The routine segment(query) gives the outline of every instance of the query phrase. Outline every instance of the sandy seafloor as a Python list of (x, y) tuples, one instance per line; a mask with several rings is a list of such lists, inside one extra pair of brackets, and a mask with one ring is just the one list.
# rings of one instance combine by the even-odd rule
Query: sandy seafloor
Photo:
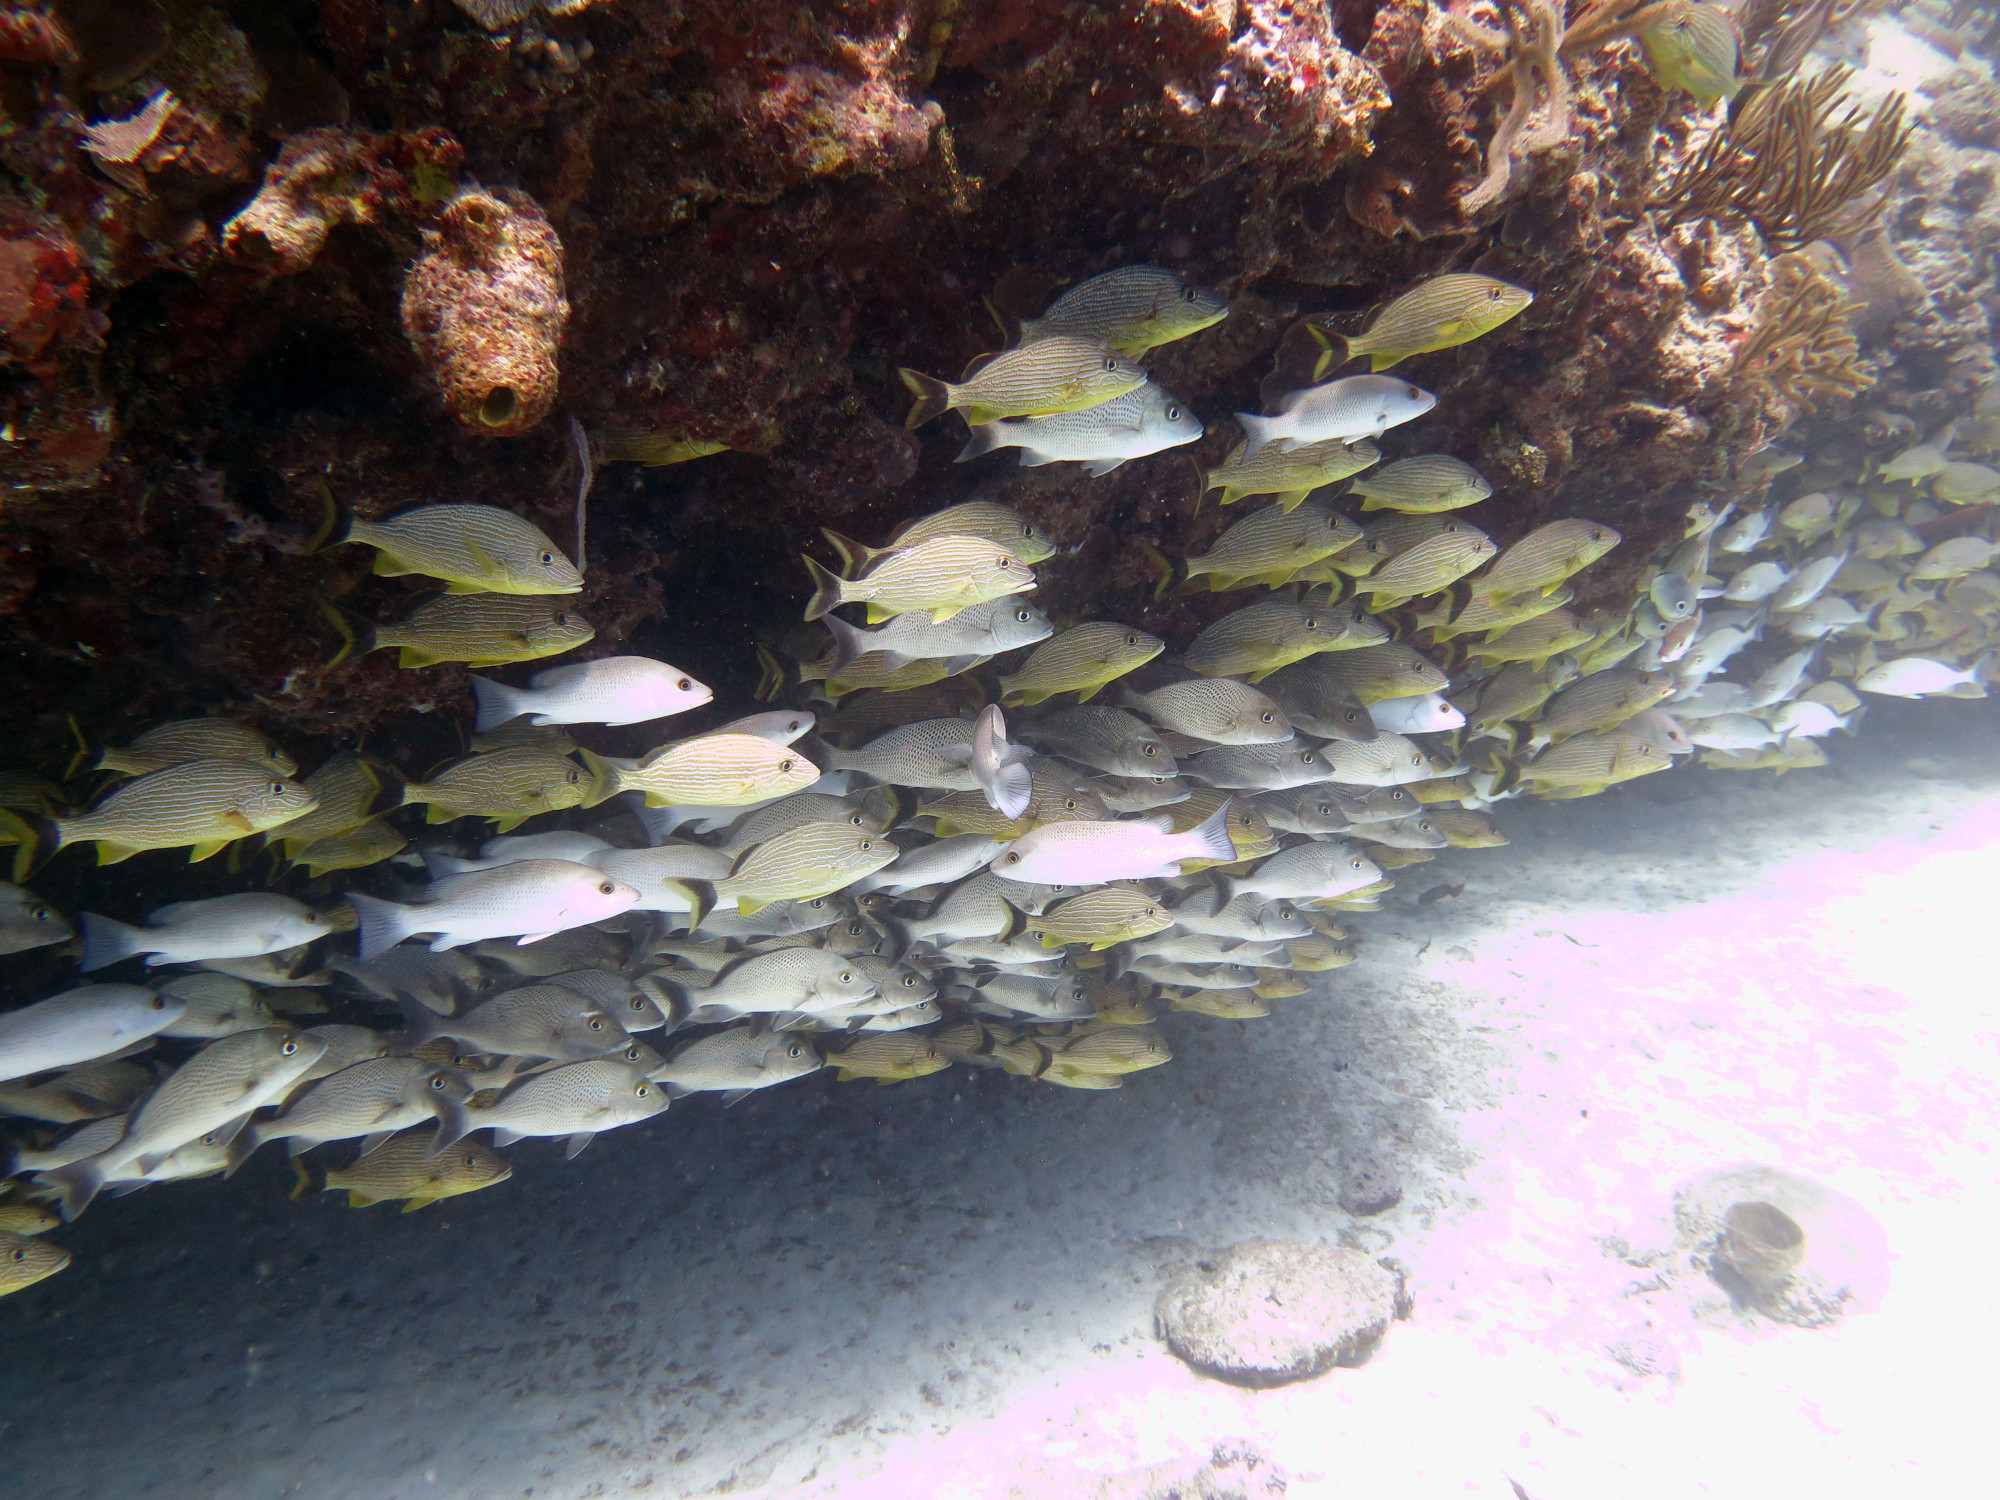
[[(1509, 849), (1450, 852), (1405, 872), (1382, 914), (1358, 919), (1364, 958), (1258, 1022), (1166, 1016), (1177, 1059), (1112, 1094), (1081, 1094), (965, 1068), (889, 1089), (817, 1076), (723, 1110), (711, 1099), (602, 1139), (571, 1165), (553, 1142), (517, 1146), (513, 1182), (413, 1214), (287, 1201), (288, 1169), (272, 1150), (232, 1180), (177, 1185), (102, 1204), (62, 1237), (77, 1264), (0, 1305), (0, 1492), (43, 1500), (754, 1495), (876, 1497), (1089, 1496), (1099, 1477), (1247, 1441), (1288, 1473), (1291, 1496), (1527, 1496), (1540, 1500), (1991, 1493), (1982, 1387), (2000, 1324), (1987, 1252), (1997, 1222), (1994, 890), (2000, 882), (2000, 707), (1950, 702), (1878, 707), (1863, 739), (1835, 744), (1836, 769), (1781, 778), (1682, 770), (1582, 803), (1504, 806)], [(1151, 1336), (1151, 1305), (1163, 1278), (1201, 1253), (1258, 1234), (1347, 1240), (1407, 1268), (1415, 1307), (1368, 1367), (1253, 1394), (1195, 1377)], [(1879, 1306), (1810, 1332), (1739, 1317), (1672, 1245), (1672, 1190), (1703, 1171), (1755, 1160), (1809, 1176), (1854, 1197), (1881, 1222), (1891, 1251)], [(1363, 1222), (1336, 1206), (1343, 1151), (1393, 1160), (1407, 1191), (1399, 1209)], [(1640, 1377), (1607, 1353), (1619, 1341), (1646, 1346), (1662, 1373)], [(1420, 892), (1463, 880), (1464, 895), (1419, 908)]]

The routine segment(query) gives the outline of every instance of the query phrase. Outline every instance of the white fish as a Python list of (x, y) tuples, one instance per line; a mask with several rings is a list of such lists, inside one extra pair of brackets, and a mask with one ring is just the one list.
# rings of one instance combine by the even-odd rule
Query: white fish
[(1626, 720), (1620, 728), (1624, 732), (1666, 751), (1671, 755), (1691, 754), (1695, 747), (1688, 733), (1674, 716), (1657, 706), (1642, 711)]
[(158, 987), (160, 994), (183, 1003), (183, 1016), (159, 1033), (163, 1036), (212, 1040), (238, 1032), (279, 1024), (277, 1016), (259, 999), (253, 986), (235, 977), (212, 972), (196, 972), (180, 975)]
[(695, 844), (673, 843), (642, 849), (606, 849), (592, 854), (583, 861), (635, 889), (640, 895), (631, 910), (679, 913), (693, 911), (698, 895), (685, 881), (713, 881), (727, 876), (735, 858), (725, 851)]
[(1464, 715), (1440, 694), (1430, 693), (1414, 697), (1386, 699), (1367, 706), (1368, 712), (1377, 729), (1402, 734), (1441, 732), (1462, 727), (1467, 722)]
[(800, 709), (759, 712), (707, 731), (711, 734), (745, 734), (767, 739), (788, 746), (815, 727), (816, 717), (812, 712)]
[(1649, 587), (1649, 595), (1662, 620), (1671, 623), (1686, 619), (1696, 607), (1697, 591), (1690, 579), (1682, 574), (1665, 572), (1655, 576)]
[(1848, 560), (1850, 549), (1843, 548), (1837, 552), (1814, 559), (1804, 564), (1792, 578), (1770, 597), (1770, 607), (1775, 612), (1787, 612), (1801, 609), (1821, 594)]
[(1046, 1022), (1085, 1019), (1094, 1014), (1095, 1006), (1083, 991), (1074, 973), (1045, 975), (1015, 974), (974, 975), (963, 993), (970, 1008), (986, 1014), (1024, 1017)]
[(732, 1105), (754, 1091), (809, 1074), (820, 1066), (821, 1058), (809, 1041), (794, 1032), (762, 1031), (752, 1027), (733, 1027), (680, 1047), (669, 1060), (648, 1073), (673, 1098), (694, 1092), (722, 1092), (724, 1105)]
[(472, 679), (477, 705), (476, 732), (482, 732), (525, 714), (535, 726), (578, 724), (622, 725), (650, 721), (682, 713), (712, 701), (712, 690), (676, 667), (645, 657), (611, 657), (553, 667), (534, 674), (529, 689), (513, 688), (473, 674)]
[(975, 722), (969, 768), (991, 807), (1007, 819), (1019, 819), (1027, 809), (1032, 792), (1032, 777), (1027, 763), (1028, 753), (1007, 741), (1004, 714), (997, 704), (988, 704)]
[(1677, 675), (1681, 682), (1698, 681), (1720, 668), (1738, 651), (1754, 639), (1752, 631), (1734, 626), (1724, 626), (1697, 639), (1678, 664)]
[(1989, 653), (1967, 668), (1958, 669), (1932, 659), (1917, 657), (1898, 658), (1871, 668), (1857, 677), (1854, 686), (1862, 692), (1910, 698), (1949, 696), (1964, 698), (1984, 698), (2000, 659), (2000, 653)]
[(1724, 680), (1706, 682), (1696, 690), (1669, 700), (1673, 715), (1682, 721), (1710, 717), (1725, 713), (1747, 712), (1753, 707), (1750, 690), (1741, 684)]
[(83, 913), (84, 947), (80, 968), (86, 972), (144, 953), (148, 966), (261, 956), (295, 947), (330, 933), (326, 919), (297, 900), (267, 892), (247, 892), (220, 897), (171, 904), (150, 913), (145, 927), (126, 924), (95, 913)]
[(1773, 518), (1768, 510), (1749, 510), (1716, 534), (1716, 548), (1724, 553), (1739, 554), (1751, 552), (1761, 544), (1769, 532)]
[(575, 1157), (599, 1131), (639, 1122), (664, 1111), (669, 1103), (666, 1089), (650, 1080), (640, 1068), (617, 1060), (593, 1060), (573, 1063), (529, 1077), (494, 1104), (483, 1107), (447, 1099), (437, 1101), (440, 1125), (427, 1155), (435, 1158), (471, 1131), (491, 1127), (493, 1144), (499, 1148), (531, 1136), (567, 1136), (567, 1157)]
[(39, 1176), (38, 1184), (55, 1190), (63, 1219), (73, 1221), (105, 1182), (149, 1174), (177, 1150), (234, 1121), (246, 1122), (253, 1111), (282, 1097), (323, 1052), (324, 1044), (285, 1027), (240, 1032), (211, 1043), (165, 1080), (130, 1117), (128, 1128), (118, 1143), (103, 1152)]
[(1749, 565), (1731, 577), (1721, 597), (1737, 603), (1754, 603), (1768, 598), (1792, 578), (1793, 572), (1774, 560)]
[(991, 869), (1008, 880), (1077, 886), (1101, 884), (1124, 879), (1163, 878), (1179, 874), (1179, 860), (1233, 861), (1236, 855), (1225, 824), (1232, 803), (1227, 801), (1200, 825), (1179, 835), (1172, 832), (1172, 818), (1166, 814), (1129, 821), (1067, 821), (1041, 825), (1013, 842), (991, 862)]
[(440, 951), (487, 938), (516, 937), (523, 945), (564, 930), (604, 920), (636, 905), (641, 895), (635, 888), (593, 867), (562, 860), (535, 859), (433, 881), (419, 904), (403, 905), (355, 892), (347, 893), (361, 923), (361, 961), (366, 962), (406, 938), (421, 933), (432, 933), (431, 951)]
[(1403, 785), (1435, 778), (1442, 773), (1424, 750), (1397, 732), (1381, 730), (1372, 741), (1328, 740), (1318, 751), (1327, 766), (1326, 780), (1353, 786), (1384, 787)]
[(1379, 436), (1389, 428), (1416, 419), (1436, 406), (1436, 396), (1408, 382), (1391, 376), (1371, 374), (1348, 377), (1290, 392), (1279, 404), (1279, 414), (1270, 417), (1237, 413), (1246, 435), (1241, 461), (1246, 461), (1267, 444), (1277, 444), (1283, 450), (1334, 439), (1350, 442)]
[(1086, 409), (1048, 416), (1007, 419), (971, 426), (967, 442), (955, 461), (964, 462), (985, 453), (1011, 447), (1021, 449), (1020, 464), (1027, 467), (1067, 461), (1082, 462), (1091, 476), (1105, 475), (1130, 460), (1196, 441), (1203, 435), (1203, 425), (1194, 413), (1165, 390), (1148, 382), (1110, 401)]
[(1825, 703), (1802, 699), (1785, 703), (1767, 718), (1771, 728), (1786, 740), (1796, 737), (1814, 738), (1826, 735), (1837, 729), (1852, 731), (1860, 715), (1859, 709), (1843, 715)]
[(73, 934), (71, 926), (55, 909), (26, 888), (0, 880), (0, 956), (67, 941)]
[(941, 660), (949, 676), (966, 671), (981, 660), (1045, 640), (1054, 633), (1054, 626), (1040, 610), (1016, 596), (977, 604), (939, 623), (922, 611), (905, 612), (873, 630), (861, 628), (830, 614), (819, 621), (834, 635), (836, 646), (832, 676), (865, 654), (878, 653), (885, 667), (897, 668), (919, 660)]
[(1713, 749), (1732, 750), (1758, 749), (1780, 743), (1781, 735), (1763, 722), (1747, 714), (1725, 714), (1698, 721), (1687, 727), (1688, 738), (1697, 746)]
[(1245, 893), (1290, 900), (1313, 900), (1333, 898), (1375, 883), (1383, 877), (1379, 866), (1352, 845), (1340, 840), (1321, 840), (1284, 850), (1264, 860), (1249, 874), (1222, 878), (1223, 899), (1230, 902)]
[(877, 890), (897, 894), (928, 886), (953, 884), (990, 863), (1005, 841), (984, 835), (970, 834), (941, 839), (902, 854), (893, 864), (846, 887), (847, 893), (858, 895)]
[(592, 855), (615, 847), (607, 841), (594, 835), (568, 830), (555, 830), (536, 834), (498, 836), (482, 844), (478, 858), (466, 859), (434, 851), (423, 853), (424, 866), (432, 877), (490, 869), (528, 859), (558, 859), (590, 864)]
[(1832, 635), (1844, 634), (1866, 623), (1869, 615), (1838, 595), (1822, 595), (1803, 608), (1784, 617), (1781, 623), (1787, 634), (1799, 639), (1820, 640)]
[(1809, 647), (1789, 655), (1765, 670), (1748, 689), (1743, 711), (1754, 711), (1788, 699), (1795, 693), (1810, 667), (1818, 648)]
[(0, 1015), (0, 1083), (97, 1059), (154, 1036), (181, 1018), (185, 1003), (135, 985), (103, 984), (81, 987)]
[(293, 1099), (278, 1118), (252, 1123), (239, 1133), (229, 1151), (227, 1172), (232, 1175), (261, 1145), (274, 1140), (285, 1140), (290, 1157), (326, 1142), (361, 1137), (372, 1138), (363, 1154), (395, 1132), (433, 1120), (435, 1098), (466, 1098), (472, 1090), (462, 1076), (409, 1056), (371, 1058), (330, 1074)]

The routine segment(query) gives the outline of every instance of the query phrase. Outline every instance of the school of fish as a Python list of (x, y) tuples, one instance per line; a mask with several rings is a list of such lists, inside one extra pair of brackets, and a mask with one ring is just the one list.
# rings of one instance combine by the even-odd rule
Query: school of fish
[[(1051, 619), (1034, 595), (1061, 542), (1006, 505), (976, 499), (913, 519), (877, 546), (828, 532), (834, 563), (805, 558), (809, 599), (795, 628), (758, 646), (763, 707), (689, 734), (672, 721), (714, 706), (711, 689), (669, 663), (625, 655), (539, 668), (521, 685), (475, 676), (467, 756), (413, 781), (354, 749), (333, 749), (309, 772), (253, 728), (221, 717), (163, 723), (73, 765), (107, 779), (87, 806), (34, 772), (0, 772), (0, 839), (15, 846), (15, 882), (0, 884), (0, 955), (74, 944), (76, 984), (0, 1016), (0, 1113), (13, 1121), (0, 1208), (0, 1295), (38, 1282), (70, 1262), (48, 1236), (100, 1197), (221, 1173), (282, 1142), (300, 1195), (321, 1190), (412, 1209), (507, 1181), (506, 1148), (532, 1136), (561, 1139), (568, 1154), (703, 1092), (729, 1103), (820, 1071), (886, 1086), (959, 1067), (997, 1070), (1043, 1086), (1106, 1091), (1173, 1058), (1164, 1012), (1251, 1020), (1359, 955), (1350, 923), (1435, 850), (1504, 845), (1490, 808), (1514, 796), (1586, 797), (1696, 754), (1711, 767), (1784, 769), (1825, 764), (1824, 736), (1857, 725), (1864, 695), (1983, 697), (2000, 613), (1995, 543), (1960, 524), (2000, 493), (2000, 474), (1950, 451), (2000, 449), (2000, 396), (1845, 489), (1757, 509), (1699, 506), (1623, 607), (1569, 608), (1620, 535), (1588, 517), (1561, 517), (1499, 540), (1469, 518), (1494, 487), (1456, 456), (1415, 452), (1384, 463), (1378, 442), (1437, 403), (1390, 367), (1488, 335), (1532, 303), (1528, 290), (1457, 272), (1409, 288), (1347, 336), (1316, 326), (1315, 382), (1238, 421), (1244, 437), (1201, 485), (1244, 511), (1193, 557), (1158, 560), (1161, 592), (1236, 593), (1242, 602), (1178, 645), (1114, 619)], [(957, 409), (971, 430), (960, 458), (1082, 463), (1095, 475), (1200, 438), (1203, 424), (1141, 367), (1148, 352), (1221, 322), (1228, 305), (1170, 271), (1141, 265), (1078, 284), (956, 385), (906, 369), (913, 427)], [(395, 647), (406, 665), (505, 666), (575, 651), (592, 629), (564, 600), (583, 577), (555, 542), (506, 509), (441, 503), (366, 523), (329, 499), (325, 544), (375, 547), (377, 569), (446, 585), (397, 623), (329, 611), (352, 652)], [(103, 865), (167, 849), (204, 860), (245, 839), (318, 877), (377, 871), (322, 907), (267, 889), (165, 905), (134, 920), (52, 910), (24, 882), (41, 863), (87, 845)], [(656, 726), (653, 748), (627, 760), (579, 742), (608, 725)]]

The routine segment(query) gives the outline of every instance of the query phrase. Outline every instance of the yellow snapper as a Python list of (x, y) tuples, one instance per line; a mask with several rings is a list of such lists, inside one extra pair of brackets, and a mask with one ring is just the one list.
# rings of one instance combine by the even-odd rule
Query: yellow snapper
[(739, 914), (748, 916), (775, 901), (809, 899), (830, 894), (894, 862), (902, 851), (886, 836), (857, 829), (845, 820), (808, 823), (789, 829), (745, 851), (728, 875), (713, 883), (717, 901), (735, 900)]
[(1611, 551), (1622, 539), (1616, 529), (1576, 517), (1546, 523), (1507, 548), (1475, 585), (1475, 595), (1499, 601), (1524, 592), (1549, 593), (1573, 575)]
[(1722, 6), (1689, 2), (1649, 7), (1637, 32), (1654, 75), (1662, 84), (1690, 92), (1703, 106), (1735, 95), (1743, 85), (1738, 75), (1739, 50), (1736, 26)]
[(59, 1272), (70, 1264), (72, 1257), (68, 1251), (29, 1235), (0, 1231), (0, 1297), (20, 1291)]
[(1478, 274), (1450, 273), (1431, 278), (1381, 307), (1364, 325), (1362, 333), (1344, 339), (1310, 324), (1312, 333), (1328, 350), (1313, 374), (1316, 381), (1353, 358), (1368, 355), (1372, 371), (1380, 373), (1409, 356), (1461, 346), (1497, 328), (1523, 311), (1534, 300), (1531, 291)]
[(1033, 917), (1016, 912), (1019, 919), (1001, 933), (1003, 941), (1022, 929), (1039, 938), (1045, 948), (1058, 948), (1068, 944), (1085, 944), (1092, 952), (1158, 932), (1173, 925), (1173, 920), (1147, 892), (1135, 886), (1114, 884), (1067, 898)]
[(1288, 449), (1267, 445), (1246, 459), (1247, 442), (1240, 442), (1217, 468), (1203, 472), (1203, 492), (1217, 488), (1224, 490), (1220, 502), (1226, 505), (1252, 495), (1271, 494), (1279, 497), (1278, 503), (1286, 509), (1296, 508), (1313, 490), (1359, 473), (1377, 463), (1381, 455), (1375, 444), (1365, 439), (1352, 443), (1331, 439)]
[(120, 775), (140, 775), (197, 760), (244, 760), (284, 777), (295, 776), (298, 764), (252, 727), (224, 718), (200, 718), (163, 723), (137, 737), (129, 746), (103, 750), (94, 768)]
[(144, 775), (119, 787), (85, 815), (52, 819), (54, 851), (84, 842), (96, 842), (98, 864), (118, 863), (144, 850), (189, 847), (191, 861), (208, 858), (238, 838), (276, 828), (314, 809), (317, 799), (303, 787), (247, 760), (197, 760)]
[(1206, 576), (1214, 592), (1256, 581), (1275, 588), (1290, 579), (1300, 569), (1349, 547), (1362, 537), (1360, 526), (1320, 502), (1289, 508), (1275, 504), (1236, 523), (1220, 535), (1205, 553), (1189, 559), (1186, 570), (1187, 581)]
[(489, 1147), (462, 1139), (434, 1158), (428, 1155), (434, 1132), (418, 1128), (397, 1135), (345, 1168), (323, 1168), (300, 1157), (292, 1158), (297, 1180), (291, 1194), (295, 1200), (313, 1191), (346, 1191), (351, 1208), (361, 1208), (385, 1201), (406, 1200), (402, 1212), (409, 1213), (436, 1201), (473, 1192), (509, 1180), (512, 1166)]
[(591, 776), (572, 759), (529, 748), (474, 755), (449, 765), (429, 781), (404, 784), (402, 805), (424, 805), (427, 823), (445, 822), (462, 815), (495, 819), (498, 832), (508, 832), (530, 816), (582, 805), (591, 787)]
[(886, 547), (869, 547), (823, 527), (823, 534), (841, 556), (844, 571), (852, 576), (897, 551), (940, 536), (970, 536), (992, 541), (1013, 553), (1021, 562), (1031, 565), (1054, 555), (1058, 547), (1049, 535), (1014, 508), (992, 501), (968, 501), (920, 517), (899, 527)]
[(1187, 283), (1177, 272), (1161, 267), (1140, 265), (1122, 267), (1085, 280), (1056, 299), (1040, 318), (1020, 320), (1018, 342), (1022, 347), (1059, 335), (1075, 337), (1134, 358), (1152, 348), (1183, 338), (1223, 320), (1229, 305), (1213, 293)]
[(1055, 334), (993, 357), (964, 382), (952, 384), (904, 367), (898, 373), (917, 398), (905, 422), (912, 430), (953, 409), (961, 411), (969, 424), (978, 425), (1010, 417), (1047, 415), (1099, 405), (1145, 383), (1147, 373), (1132, 361), (1095, 342), (1065, 334)]
[(540, 529), (513, 512), (490, 506), (469, 504), (439, 504), (416, 507), (384, 521), (371, 522), (349, 514), (336, 542), (354, 542), (374, 547), (379, 552), (372, 571), (383, 576), (421, 575), (445, 580), (451, 594), (483, 592), (524, 595), (579, 593), (583, 580), (572, 563)]
[(1270, 598), (1222, 617), (1202, 632), (1186, 651), (1184, 661), (1188, 669), (1205, 676), (1246, 676), (1253, 684), (1290, 663), (1318, 653), (1347, 651), (1387, 641), (1387, 627), (1353, 606), (1310, 608), (1288, 598)]
[(1354, 584), (1357, 596), (1368, 598), (1370, 609), (1392, 609), (1414, 598), (1437, 593), (1495, 556), (1498, 549), (1484, 532), (1468, 523), (1449, 521), (1441, 532), (1396, 554)]
[(705, 735), (659, 748), (636, 761), (614, 760), (583, 750), (583, 758), (593, 777), (585, 806), (593, 806), (622, 791), (642, 792), (648, 806), (740, 806), (803, 791), (819, 778), (820, 768), (792, 747), (757, 735), (724, 732)]
[(865, 603), (871, 625), (906, 611), (924, 610), (940, 623), (970, 606), (1035, 588), (1035, 572), (1008, 549), (985, 538), (944, 534), (894, 551), (858, 579), (842, 579), (809, 557), (804, 560), (816, 588), (803, 618), (814, 621), (844, 603)]
[(1113, 622), (1090, 622), (1063, 632), (1037, 646), (1017, 672), (999, 677), (1004, 702), (1011, 707), (1037, 704), (1058, 693), (1077, 692), (1079, 702), (1086, 702), (1105, 686), (1158, 656), (1166, 647), (1162, 640), (1138, 629)]
[(1349, 492), (1364, 497), (1363, 512), (1387, 509), (1408, 513), (1429, 513), (1459, 509), (1489, 498), (1493, 491), (1490, 482), (1463, 461), (1447, 455), (1429, 454), (1399, 460), (1353, 481)]
[(343, 636), (343, 646), (330, 662), (330, 666), (379, 649), (397, 649), (399, 668), (411, 669), (455, 661), (482, 668), (543, 658), (578, 648), (594, 638), (594, 627), (577, 611), (547, 596), (493, 593), (445, 593), (425, 600), (400, 621), (378, 625), (327, 604), (322, 608)]
[(865, 1037), (828, 1056), (826, 1065), (836, 1070), (838, 1082), (870, 1077), (883, 1085), (932, 1074), (950, 1067), (950, 1060), (932, 1038), (904, 1032)]

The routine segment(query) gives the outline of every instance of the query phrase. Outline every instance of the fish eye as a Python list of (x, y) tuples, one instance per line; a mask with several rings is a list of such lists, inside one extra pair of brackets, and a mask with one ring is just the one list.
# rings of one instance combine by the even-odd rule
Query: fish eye
[(839, 977), (839, 983), (846, 984), (853, 982), (855, 976), (852, 970), (847, 971), (843, 971)]
[(588, 1018), (587, 1025), (594, 1031), (600, 1031), (604, 1028), (602, 1021), (596, 1017)]
[(1496, 286), (1489, 289), (1487, 294), (1490, 301), (1498, 301), (1502, 294), (1502, 288)]
[(685, 691), (691, 690), (693, 685), (691, 679), (683, 677), (677, 680), (677, 686), (678, 690)]
[(1156, 743), (1151, 742), (1147, 742), (1142, 745), (1142, 754), (1148, 757), (1154, 757), (1158, 755), (1159, 747)]
[(814, 898), (808, 905), (814, 910), (819, 910), (824, 908), (825, 904), (825, 898)]
[(38, 921), (45, 921), (49, 920), (51, 915), (50, 910), (46, 907), (37, 907), (31, 914), (33, 920)]
[(1032, 538), (1034, 534), (1034, 528), (1032, 524), (1024, 523), (1021, 528), (1021, 535), (1025, 538)]
[(1311, 751), (1301, 752), (1301, 764), (1310, 766), (1318, 763), (1317, 758)]
[(1331, 805), (1324, 803), (1316, 804), (1316, 810), (1319, 815), (1324, 816), (1331, 816), (1335, 810)]
[(1119, 363), (1115, 356), (1107, 356), (1103, 362), (1103, 368), (1108, 372), (1116, 372), (1119, 367)]
[(781, 773), (789, 773), (793, 768), (796, 762), (791, 758), (786, 758), (781, 760), (778, 767)]
[(651, 1096), (651, 1089), (649, 1085), (641, 1084), (635, 1090), (636, 1096), (640, 1098), (646, 1098)]
[(647, 1002), (641, 997), (634, 996), (628, 1003), (631, 1009), (636, 1012), (642, 1012), (645, 1008)]
[(572, 770), (565, 774), (567, 781), (571, 784), (577, 784), (581, 779), (581, 772), (578, 770)]
[(1136, 633), (1128, 633), (1125, 637), (1125, 644), (1129, 646), (1136, 646), (1138, 642), (1138, 637)]
[(476, 1167), (477, 1161), (475, 1156), (468, 1154), (461, 1158), (462, 1164), (468, 1168)]
[(1418, 388), (1412, 385), (1405, 388), (1405, 394), (1408, 399), (1414, 400), (1421, 399), (1423, 392)]
[(597, 888), (599, 893), (607, 896), (614, 895), (616, 891), (616, 883), (608, 880), (600, 883)]
[(433, 1075), (429, 1081), (429, 1086), (434, 1090), (444, 1088), (445, 1080), (442, 1075)]
[(1269, 711), (1260, 712), (1260, 720), (1265, 723), (1272, 723), (1275, 719), (1275, 715)]
[(283, 781), (274, 781), (271, 785), (271, 790), (274, 795), (282, 795), (285, 789)]
[(17, 1263), (25, 1261), (26, 1257), (25, 1250), (20, 1248), (15, 1248), (10, 1254), (10, 1259)]
[(1191, 304), (1197, 302), (1199, 298), (1199, 289), (1191, 286), (1184, 289), (1182, 293), (1182, 300)]
[(864, 851), (871, 850), (873, 846), (871, 840), (865, 839), (859, 842), (859, 848)]
[(1008, 863), (1017, 863), (1021, 861), (1022, 856), (1015, 852), (1010, 851), (1006, 857)]
[(1179, 420), (1181, 415), (1180, 407), (1174, 405), (1170, 405), (1165, 412), (1166, 419), (1171, 422)]
[(1013, 559), (1011, 554), (1003, 554), (995, 559), (996, 567), (1002, 570), (1006, 570), (1012, 567)]
[(554, 625), (561, 626), (567, 626), (569, 623), (569, 616), (567, 612), (558, 612), (552, 617)]
[(1077, 800), (1073, 797), (1064, 799), (1064, 806), (1065, 810), (1075, 810), (1078, 805)]
[(912, 988), (916, 987), (918, 981), (916, 976), (912, 974), (904, 977), (902, 981), (903, 986), (907, 988)]
[(851, 814), (849, 821), (851, 825), (858, 827), (865, 826), (866, 822), (865, 816), (859, 813)]
[(1024, 624), (1031, 620), (1033, 612), (1031, 609), (1024, 608), (1016, 611), (1016, 619)]
[(1357, 858), (1351, 861), (1351, 868), (1356, 871), (1361, 871), (1364, 867), (1364, 863), (1361, 859)]
[(298, 1043), (294, 1040), (288, 1040), (281, 1044), (280, 1050), (282, 1055), (289, 1056), (295, 1053), (298, 1049)]
[(788, 1046), (787, 1052), (789, 1057), (796, 1058), (802, 1055), (802, 1046), (795, 1042)]
[(552, 565), (555, 560), (553, 552), (549, 551), (544, 551), (539, 554), (539, 561), (544, 565)]

